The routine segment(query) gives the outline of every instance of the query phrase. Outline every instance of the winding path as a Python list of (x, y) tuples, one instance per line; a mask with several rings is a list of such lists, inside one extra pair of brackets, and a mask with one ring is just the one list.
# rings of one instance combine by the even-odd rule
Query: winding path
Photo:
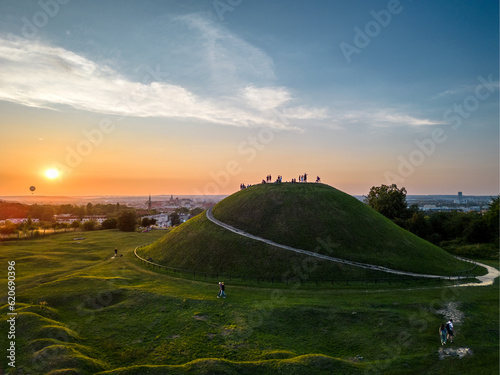
[[(223, 228), (239, 235), (277, 247), (287, 250), (306, 255), (322, 259), (353, 266), (367, 269), (400, 275), (437, 279), (458, 280), (467, 278), (467, 276), (446, 276), (421, 274), (410, 272), (400, 271), (381, 266), (351, 261), (320, 254), (310, 251), (296, 248), (274, 242), (251, 234), (222, 222), (214, 218), (212, 212), (212, 207), (206, 210), (206, 215), (209, 220), (215, 224)], [(473, 263), (486, 268), (489, 271), (487, 275), (475, 277), (481, 282), (479, 283), (462, 284), (462, 286), (481, 286), (490, 285), (493, 283), (494, 279), (500, 276), (500, 271), (492, 267), (464, 258), (459, 258), (459, 259)]]

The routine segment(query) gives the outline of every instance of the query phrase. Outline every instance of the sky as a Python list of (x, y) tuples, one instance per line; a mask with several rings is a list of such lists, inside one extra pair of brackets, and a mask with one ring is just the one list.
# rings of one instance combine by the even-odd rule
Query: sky
[(30, 185), (39, 196), (64, 195), (232, 194), (243, 184), (256, 184), (269, 175), (288, 181), (306, 173), (310, 182), (319, 176), (322, 182), (354, 195), (366, 195), (372, 186), (395, 183), (412, 194), (498, 195), (499, 191), (499, 1), (320, 0), (145, 0), (141, 1), (51, 0), (27, 1), (1, 0), (0, 13), (0, 196), (31, 194)]

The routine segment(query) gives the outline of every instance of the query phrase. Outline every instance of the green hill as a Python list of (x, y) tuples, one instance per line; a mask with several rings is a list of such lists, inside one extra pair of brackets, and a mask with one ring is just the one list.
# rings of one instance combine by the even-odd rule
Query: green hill
[[(456, 259), (443, 250), (399, 227), (357, 199), (334, 188), (323, 184), (299, 184), (284, 183), (255, 185), (231, 195), (217, 204), (213, 209), (213, 214), (216, 219), (249, 233), (278, 243), (343, 259), (383, 266), (394, 269), (425, 274), (448, 275), (470, 268), (470, 264)], [(392, 277), (388, 274), (316, 259), (265, 244), (230, 232), (209, 221), (203, 213), (175, 229), (153, 244), (140, 250), (139, 254), (144, 257), (151, 257), (155, 262), (171, 267), (201, 272), (253, 276), (289, 276), (305, 274), (310, 278), (343, 278)]]

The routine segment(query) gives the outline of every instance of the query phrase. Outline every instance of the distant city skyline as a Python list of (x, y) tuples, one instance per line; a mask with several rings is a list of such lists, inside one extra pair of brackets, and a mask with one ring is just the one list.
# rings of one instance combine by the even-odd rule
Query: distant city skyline
[(398, 0), (372, 1), (241, 1), (157, 0), (110, 2), (72, 0), (10, 1), (0, 2), (0, 156), (0, 196), (31, 195), (30, 186), (37, 187), (32, 195), (51, 196), (134, 195), (227, 195), (237, 191), (240, 184), (257, 184), (270, 173), (274, 180), (279, 173), (285, 182), (305, 173), (352, 195), (366, 195), (372, 186), (395, 183), (406, 188), (409, 195), (499, 195), (499, 107), (498, 102), (499, 2), (447, 2)]

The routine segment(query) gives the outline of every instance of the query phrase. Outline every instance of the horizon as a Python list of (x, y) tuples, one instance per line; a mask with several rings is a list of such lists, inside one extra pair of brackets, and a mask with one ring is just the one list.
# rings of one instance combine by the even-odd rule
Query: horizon
[[(123, 195), (50, 195), (41, 196), (33, 195), (6, 195), (0, 196), (0, 200), (11, 198), (21, 198), (34, 200), (38, 198), (42, 199), (45, 198), (84, 198), (89, 199), (94, 198), (98, 199), (107, 198), (118, 198), (122, 197), (135, 198), (140, 198), (142, 199), (151, 196), (151, 198), (156, 197), (167, 197), (171, 196), (176, 197), (226, 197), (235, 193), (240, 190), (237, 190), (232, 193), (228, 194), (200, 195), (190, 194), (172, 194), (174, 193), (156, 194), (130, 195), (127, 194)], [(458, 194), (446, 194), (407, 194), (406, 197), (445, 197), (458, 197)], [(482, 194), (478, 195), (474, 194), (463, 194), (462, 197), (495, 197), (499, 194)], [(346, 193), (355, 197), (366, 196), (366, 194), (354, 194)]]
[(366, 195), (372, 186), (396, 184), (414, 195), (449, 195), (461, 191), (471, 196), (499, 195), (499, 2), (479, 3), (469, 0), (458, 3), (396, 1), (324, 2), (305, 3), (301, 1), (203, 2), (195, 0), (124, 2), (118, 8), (113, 2), (52, 0), (46, 1), (0, 2), (0, 103), (2, 135), (0, 145), (5, 163), (0, 163), (0, 196), (29, 196), (31, 186), (42, 196), (121, 196), (162, 195), (166, 189), (181, 195), (230, 195), (240, 183), (259, 183), (268, 174), (285, 176), (285, 181), (307, 172), (313, 182), (317, 175), (325, 183), (351, 195)]

